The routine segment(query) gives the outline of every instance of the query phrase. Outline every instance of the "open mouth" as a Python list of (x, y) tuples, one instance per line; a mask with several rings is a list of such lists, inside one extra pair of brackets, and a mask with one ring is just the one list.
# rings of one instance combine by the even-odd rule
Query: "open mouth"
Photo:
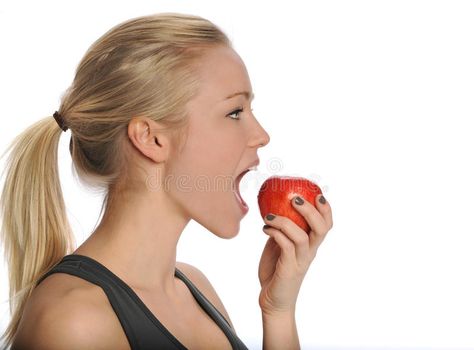
[(238, 175), (234, 182), (234, 187), (233, 191), (240, 206), (243, 212), (247, 212), (249, 208), (247, 204), (242, 197), (240, 191), (240, 183), (242, 179), (249, 171), (253, 170), (257, 170), (257, 166), (255, 165), (250, 167), (246, 169)]
[(239, 203), (243, 209), (248, 209), (248, 205), (247, 204), (243, 199), (240, 193), (240, 182), (245, 174), (251, 170), (248, 169), (244, 171), (236, 178), (234, 185), (234, 193), (236, 196)]

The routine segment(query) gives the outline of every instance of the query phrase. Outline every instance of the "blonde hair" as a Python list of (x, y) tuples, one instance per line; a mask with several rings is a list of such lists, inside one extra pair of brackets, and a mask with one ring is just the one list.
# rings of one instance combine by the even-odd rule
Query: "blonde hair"
[[(113, 196), (120, 191), (119, 183), (127, 183), (127, 165), (130, 159), (126, 151), (127, 130), (131, 117), (140, 116), (150, 118), (174, 132), (185, 130), (187, 119), (185, 104), (197, 93), (198, 81), (195, 64), (206, 50), (216, 45), (232, 46), (228, 37), (212, 22), (197, 16), (173, 13), (162, 13), (131, 19), (115, 26), (93, 43), (79, 63), (73, 82), (62, 96), (59, 111), (71, 132), (70, 151), (73, 163), (73, 170), (81, 182), (104, 193), (101, 214), (105, 204), (109, 206)], [(33, 124), (16, 137), (2, 156), (10, 152), (5, 168), (6, 176), (0, 202), (2, 218), (1, 236), (9, 275), (9, 296), (11, 320), (3, 336), (7, 344), (11, 344), (18, 328), (25, 304), (40, 277), (74, 249), (74, 236), (68, 221), (59, 179), (57, 159), (57, 148), (62, 131), (52, 116), (48, 116)]]

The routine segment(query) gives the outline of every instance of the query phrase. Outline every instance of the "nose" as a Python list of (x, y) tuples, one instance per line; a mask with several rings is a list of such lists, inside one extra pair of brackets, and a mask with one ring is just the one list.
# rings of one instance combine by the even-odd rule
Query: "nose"
[(262, 128), (263, 133), (261, 142), (259, 144), (260, 147), (263, 147), (267, 145), (270, 141), (270, 137), (266, 130)]
[(262, 147), (266, 146), (270, 141), (270, 137), (268, 133), (266, 131), (260, 124), (257, 120), (255, 120), (257, 125), (258, 126), (254, 129), (255, 131), (254, 136), (251, 140), (251, 146), (256, 147), (254, 146)]

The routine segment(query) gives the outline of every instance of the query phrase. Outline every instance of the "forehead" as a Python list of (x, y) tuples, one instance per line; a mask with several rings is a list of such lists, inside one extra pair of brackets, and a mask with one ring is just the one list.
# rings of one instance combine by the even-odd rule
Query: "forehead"
[(204, 95), (211, 96), (218, 100), (222, 100), (226, 97), (238, 91), (251, 91), (251, 85), (247, 70), (243, 61), (237, 53), (232, 48), (221, 46), (207, 49), (197, 67), (197, 73), (199, 77), (200, 93)]

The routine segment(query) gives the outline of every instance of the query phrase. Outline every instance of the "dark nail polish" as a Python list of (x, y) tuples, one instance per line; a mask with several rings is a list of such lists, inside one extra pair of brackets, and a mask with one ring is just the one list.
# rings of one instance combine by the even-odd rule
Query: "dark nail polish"
[(298, 205), (302, 205), (304, 202), (304, 200), (300, 197), (298, 195), (295, 199), (295, 203)]
[(271, 221), (272, 220), (276, 217), (274, 216), (276, 215), (268, 214), (266, 215), (266, 219)]
[(324, 196), (322, 196), (319, 198), (319, 202), (322, 204), (325, 204), (326, 202), (326, 200)]
[(272, 227), (271, 226), (266, 224), (263, 226), (263, 229), (267, 229)]

